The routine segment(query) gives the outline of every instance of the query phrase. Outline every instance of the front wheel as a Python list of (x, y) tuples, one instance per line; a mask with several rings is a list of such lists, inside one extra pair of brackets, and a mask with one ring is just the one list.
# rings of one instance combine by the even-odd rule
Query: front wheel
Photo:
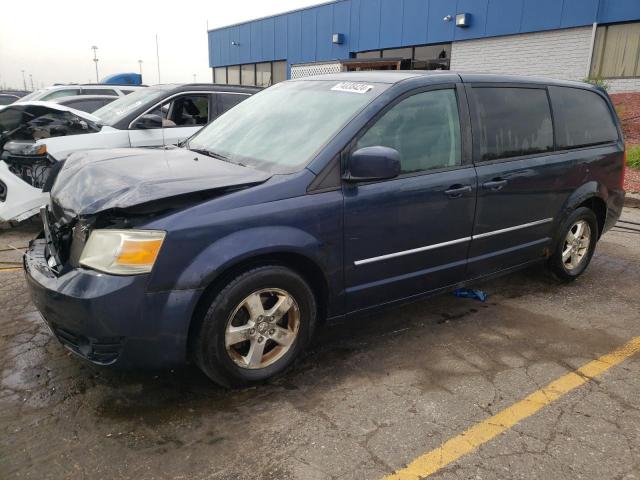
[(264, 266), (245, 272), (234, 279), (221, 290), (211, 303), (203, 319), (193, 345), (195, 362), (215, 382), (230, 387), (244, 386), (263, 381), (281, 372), (290, 366), (308, 342), (316, 322), (317, 310), (315, 298), (311, 289), (305, 280), (295, 272), (282, 266)]
[(593, 211), (585, 207), (580, 207), (574, 211), (564, 223), (560, 230), (560, 237), (555, 251), (549, 259), (548, 267), (560, 280), (569, 281), (574, 280), (584, 272), (588, 266), (594, 253), (599, 233), (597, 219)]

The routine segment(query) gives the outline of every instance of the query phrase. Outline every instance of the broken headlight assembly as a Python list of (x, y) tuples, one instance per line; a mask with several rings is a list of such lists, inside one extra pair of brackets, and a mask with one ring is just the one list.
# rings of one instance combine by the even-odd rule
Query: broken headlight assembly
[(165, 231), (145, 230), (130, 230), (101, 229), (92, 231), (80, 257), (79, 264), (85, 267), (113, 275), (134, 275), (148, 273), (152, 270), (166, 235)]

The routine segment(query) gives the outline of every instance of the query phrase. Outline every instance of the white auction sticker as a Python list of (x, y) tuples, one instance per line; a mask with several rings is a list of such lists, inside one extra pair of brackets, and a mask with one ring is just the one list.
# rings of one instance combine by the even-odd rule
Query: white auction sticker
[(338, 91), (343, 92), (363, 94), (367, 93), (375, 87), (372, 85), (365, 84), (353, 82), (341, 82), (330, 89), (333, 91)]

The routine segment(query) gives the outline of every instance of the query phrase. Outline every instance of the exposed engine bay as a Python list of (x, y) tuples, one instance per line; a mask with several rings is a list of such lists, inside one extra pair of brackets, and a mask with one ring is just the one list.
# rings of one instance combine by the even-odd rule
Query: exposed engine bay
[(88, 119), (82, 118), (72, 111), (53, 108), (48, 105), (39, 105), (21, 105), (8, 107), (0, 111), (0, 159), (8, 165), (10, 171), (22, 180), (34, 187), (40, 189), (44, 188), (52, 167), (57, 162), (47, 154), (46, 145), (36, 143), (44, 139), (63, 136), (98, 132), (102, 127)]

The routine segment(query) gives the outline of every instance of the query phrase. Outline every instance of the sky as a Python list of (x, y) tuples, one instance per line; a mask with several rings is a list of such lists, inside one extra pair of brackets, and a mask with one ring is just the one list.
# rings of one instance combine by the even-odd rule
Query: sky
[(210, 29), (325, 2), (321, 0), (181, 0), (177, 2), (153, 2), (138, 0), (111, 0), (104, 2), (92, 2), (73, 0), (32, 0), (26, 4), (12, 0), (6, 0), (2, 5), (0, 20), (0, 87), (22, 88), (24, 71), (27, 87), (31, 89), (31, 78), (36, 88), (58, 83), (87, 83), (97, 81), (92, 46), (97, 46), (99, 79), (111, 73), (139, 71), (138, 59), (142, 60), (143, 81), (147, 84), (158, 84), (155, 35), (158, 35), (161, 83), (194, 82), (211, 82), (211, 72), (208, 66), (207, 25)]

